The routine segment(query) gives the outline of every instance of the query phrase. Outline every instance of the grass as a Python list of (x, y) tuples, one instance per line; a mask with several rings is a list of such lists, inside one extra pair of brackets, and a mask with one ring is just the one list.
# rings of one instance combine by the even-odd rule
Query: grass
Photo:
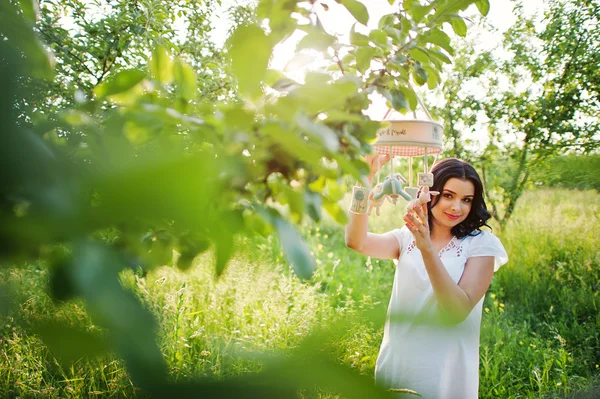
[[(302, 229), (318, 264), (318, 270), (309, 282), (301, 282), (291, 273), (274, 238), (242, 239), (247, 251), (233, 260), (222, 277), (215, 280), (210, 254), (196, 258), (196, 267), (185, 274), (164, 266), (141, 278), (130, 272), (122, 273), (122, 284), (132, 289), (156, 316), (160, 326), (159, 342), (172, 378), (177, 381), (199, 376), (220, 379), (261, 371), (263, 363), (249, 353), (286, 353), (298, 347), (313, 330), (337, 326), (321, 343), (328, 356), (368, 376), (372, 376), (382, 334), (381, 316), (385, 314), (393, 280), (394, 266), (392, 262), (366, 258), (345, 247), (343, 228), (327, 220), (318, 225), (307, 224)], [(524, 194), (513, 219), (503, 231), (493, 230), (503, 241), (511, 260), (497, 273), (485, 299), (481, 341), (480, 398), (531, 398), (594, 397), (593, 389), (600, 376), (600, 289), (600, 266), (599, 237), (600, 195), (591, 191), (571, 191), (556, 189), (538, 189)], [(19, 304), (19, 312), (0, 318), (0, 397), (76, 398), (81, 397), (132, 397), (136, 393), (121, 362), (113, 354), (64, 366), (27, 327), (36, 320), (55, 319), (94, 330), (82, 303), (76, 301), (56, 306), (44, 292), (48, 276), (44, 265), (33, 264), (16, 269), (2, 269), (2, 280), (15, 287), (11, 297)], [(371, 217), (371, 231), (382, 232), (401, 225), (402, 205), (385, 204), (381, 217)], [(305, 398), (332, 398), (336, 396), (317, 390), (306, 390), (299, 395)], [(358, 316), (372, 309), (381, 317), (377, 320)]]

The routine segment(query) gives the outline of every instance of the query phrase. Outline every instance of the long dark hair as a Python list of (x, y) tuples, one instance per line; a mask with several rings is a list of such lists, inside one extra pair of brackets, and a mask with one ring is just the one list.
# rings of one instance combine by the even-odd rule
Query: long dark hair
[(473, 236), (477, 235), (481, 232), (480, 228), (483, 226), (491, 227), (485, 223), (492, 217), (487, 208), (483, 196), (483, 185), (479, 176), (475, 169), (468, 163), (462, 160), (454, 158), (447, 158), (434, 165), (431, 171), (434, 176), (434, 183), (430, 190), (433, 191), (439, 191), (440, 195), (433, 197), (432, 201), (428, 203), (428, 216), (429, 226), (433, 227), (433, 218), (431, 210), (439, 201), (444, 187), (447, 181), (452, 178), (456, 178), (472, 182), (475, 188), (474, 196), (472, 200), (472, 207), (466, 219), (462, 222), (451, 229), (451, 233), (459, 239), (468, 236)]

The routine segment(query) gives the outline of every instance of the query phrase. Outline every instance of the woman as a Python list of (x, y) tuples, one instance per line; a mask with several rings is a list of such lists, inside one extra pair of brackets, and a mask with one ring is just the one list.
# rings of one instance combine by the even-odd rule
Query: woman
[[(441, 192), (431, 201), (402, 216), (406, 226), (383, 234), (367, 233), (367, 214), (351, 211), (367, 207), (357, 206), (354, 197), (346, 232), (346, 244), (359, 253), (376, 258), (398, 260), (384, 335), (376, 365), (375, 375), (377, 383), (392, 389), (412, 389), (427, 399), (476, 399), (478, 395), (479, 340), (483, 298), (491, 282), (494, 272), (509, 259), (500, 241), (490, 231), (480, 231), (490, 217), (483, 198), (483, 187), (477, 172), (470, 164), (458, 159), (444, 159), (432, 168), (434, 183), (430, 190)], [(377, 170), (376, 165), (384, 165), (390, 156), (376, 155), (366, 157), (371, 169), (369, 184)], [(356, 192), (366, 189), (354, 188)]]

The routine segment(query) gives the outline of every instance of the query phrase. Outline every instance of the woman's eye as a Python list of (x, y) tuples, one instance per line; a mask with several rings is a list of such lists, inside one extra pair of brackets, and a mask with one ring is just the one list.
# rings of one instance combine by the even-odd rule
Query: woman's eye
[(446, 193), (442, 195), (446, 198), (451, 198), (451, 194), (447, 193)]
[(472, 201), (473, 200), (469, 198), (465, 198), (464, 201), (467, 203), (471, 203)]

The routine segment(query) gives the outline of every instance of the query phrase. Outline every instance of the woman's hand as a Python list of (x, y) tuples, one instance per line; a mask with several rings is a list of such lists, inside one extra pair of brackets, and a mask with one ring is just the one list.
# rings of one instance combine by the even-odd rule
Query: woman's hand
[(368, 178), (370, 184), (372, 181), (372, 179), (379, 169), (384, 165), (391, 159), (389, 154), (382, 155), (378, 153), (373, 154), (365, 155), (365, 162), (369, 165), (370, 171)]
[(430, 231), (427, 214), (427, 204), (417, 205), (414, 206), (414, 212), (408, 212), (404, 215), (403, 219), (406, 223), (407, 228), (409, 229), (415, 238), (415, 243), (417, 247), (422, 253), (433, 250), (433, 247), (430, 236)]

